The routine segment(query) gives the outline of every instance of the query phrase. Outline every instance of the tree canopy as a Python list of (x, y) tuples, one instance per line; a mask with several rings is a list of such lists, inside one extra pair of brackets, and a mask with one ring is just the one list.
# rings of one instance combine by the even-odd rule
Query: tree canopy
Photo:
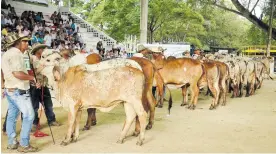
[[(256, 7), (260, 5), (257, 0), (253, 4), (253, 0), (186, 0), (149, 0), (148, 31), (148, 43), (159, 42), (165, 43), (174, 42), (188, 42), (197, 46), (197, 47), (206, 49), (211, 46), (234, 47), (240, 47), (246, 45), (265, 45), (267, 40), (267, 30), (270, 6), (269, 5), (269, 0), (265, 0), (262, 6), (262, 12), (260, 18), (253, 14)], [(139, 36), (140, 31), (140, 0), (91, 0), (87, 3), (85, 3), (81, 0), (74, 0), (74, 6), (72, 10), (76, 13), (80, 13), (84, 10), (88, 10), (85, 14), (87, 21), (97, 26), (114, 38), (119, 41), (123, 41), (126, 34)], [(275, 18), (273, 24), (273, 34), (274, 32), (276, 23)], [(276, 45), (275, 39), (272, 44)]]

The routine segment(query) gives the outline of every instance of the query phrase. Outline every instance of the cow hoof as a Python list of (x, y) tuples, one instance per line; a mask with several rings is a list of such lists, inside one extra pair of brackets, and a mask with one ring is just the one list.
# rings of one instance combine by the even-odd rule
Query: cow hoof
[(83, 127), (82, 131), (86, 131), (90, 129), (90, 127), (84, 126), (84, 129)]
[(156, 107), (160, 108), (163, 108), (163, 105), (159, 105)]
[(211, 110), (215, 109), (215, 106), (211, 105), (209, 108), (209, 110)]
[(193, 110), (194, 110), (196, 106), (194, 105), (190, 105), (188, 108), (188, 109)]
[(95, 126), (97, 123), (98, 122), (93, 120), (92, 122), (92, 126)]
[(73, 139), (72, 138), (71, 143), (76, 143), (78, 139), (76, 138), (77, 139)]
[(186, 103), (182, 103), (181, 106), (185, 106), (189, 104)]
[(142, 146), (143, 145), (143, 141), (139, 141), (141, 140), (137, 141), (136, 145)]
[(232, 94), (231, 98), (235, 98), (234, 94), (233, 96)]
[(120, 139), (115, 143), (122, 144), (124, 143), (124, 139), (120, 140), (122, 139)]
[(150, 130), (152, 127), (151, 123), (150, 125), (149, 123), (146, 127), (146, 130)]
[(66, 146), (70, 143), (63, 141), (62, 141), (60, 145), (62, 146)]
[(137, 132), (135, 131), (132, 136), (139, 137), (137, 136), (141, 133), (139, 132)]
[(246, 93), (245, 97), (249, 97), (251, 95), (247, 94)]

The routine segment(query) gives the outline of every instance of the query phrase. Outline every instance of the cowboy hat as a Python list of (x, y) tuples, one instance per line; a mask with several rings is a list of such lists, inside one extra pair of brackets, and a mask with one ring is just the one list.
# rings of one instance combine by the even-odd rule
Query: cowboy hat
[(29, 41), (31, 39), (29, 38), (28, 37), (24, 35), (20, 35), (17, 33), (8, 33), (8, 35), (7, 35), (5, 40), (6, 42), (6, 46), (5, 44), (6, 48), (8, 48), (14, 44), (17, 40), (25, 41)]
[(145, 56), (141, 53), (136, 53), (132, 56), (135, 57), (140, 57), (141, 58)]
[(162, 53), (162, 52), (159, 47), (154, 47), (150, 49), (152, 52), (157, 53)]
[(140, 44), (139, 46), (138, 44), (137, 50), (138, 48), (138, 52), (142, 52), (140, 51), (147, 49), (144, 45)]
[(34, 45), (31, 51), (31, 54), (35, 54), (39, 49), (44, 49), (48, 47), (47, 45), (38, 43)]
[(163, 51), (168, 50), (161, 47), (158, 47), (158, 48), (161, 52), (165, 52)]

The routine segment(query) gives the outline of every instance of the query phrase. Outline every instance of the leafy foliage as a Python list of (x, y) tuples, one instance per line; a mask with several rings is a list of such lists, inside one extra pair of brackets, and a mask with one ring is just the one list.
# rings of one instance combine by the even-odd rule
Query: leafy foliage
[[(211, 46), (232, 47), (238, 47), (246, 45), (265, 44), (266, 42), (267, 34), (252, 24), (246, 19), (234, 13), (221, 9), (202, 0), (153, 0), (149, 0), (148, 17), (148, 42), (160, 42), (164, 43), (177, 42), (188, 42), (195, 45), (200, 48), (207, 48)], [(90, 2), (83, 4), (85, 3), (78, 2), (82, 0), (74, 0), (75, 6), (72, 10), (77, 13), (81, 13), (84, 9), (88, 11), (84, 14), (87, 16), (86, 20), (94, 25), (96, 25), (114, 38), (119, 41), (123, 41), (125, 35), (129, 34), (139, 36), (140, 26), (140, 0), (90, 0)], [(267, 12), (263, 15), (267, 19)], [(221, 0), (220, 4), (225, 3), (225, 1)]]

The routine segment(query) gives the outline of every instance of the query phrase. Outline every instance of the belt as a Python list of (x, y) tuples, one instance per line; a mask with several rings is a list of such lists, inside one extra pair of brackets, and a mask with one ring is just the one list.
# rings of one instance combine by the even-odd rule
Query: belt
[(8, 92), (13, 92), (17, 90), (18, 90), (20, 95), (27, 94), (29, 93), (29, 90), (23, 90), (16, 88), (6, 88)]

